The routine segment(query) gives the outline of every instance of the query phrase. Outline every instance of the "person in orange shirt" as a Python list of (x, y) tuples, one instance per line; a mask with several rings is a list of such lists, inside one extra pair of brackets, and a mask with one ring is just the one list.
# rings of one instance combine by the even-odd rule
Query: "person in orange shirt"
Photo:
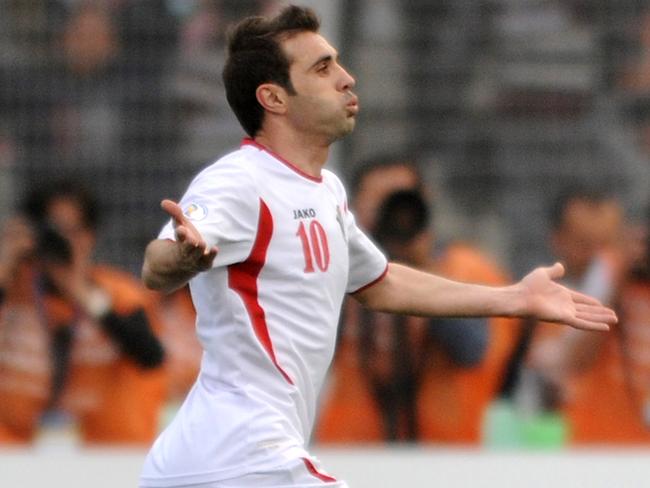
[[(504, 365), (513, 343), (515, 329), (511, 320), (499, 319), (444, 319), (439, 318), (424, 322), (426, 340), (419, 358), (418, 387), (414, 400), (417, 417), (418, 439), (425, 442), (438, 442), (474, 444), (479, 442), (484, 411), (494, 396), (499, 385)], [(428, 217), (425, 212), (426, 202), (415, 192), (401, 191), (390, 195), (382, 205), (376, 233), (377, 239), (395, 259), (455, 280), (497, 285), (506, 283), (506, 277), (493, 262), (475, 248), (464, 242), (434, 243), (434, 236), (428, 227)]]
[[(487, 347), (487, 330), (483, 319), (430, 319), (364, 311), (360, 323), (361, 339), (357, 353), (360, 359), (361, 371), (381, 414), (383, 438), (390, 441), (413, 441), (422, 440), (424, 425), (428, 419), (426, 413), (428, 408), (437, 409), (432, 405), (424, 405), (420, 400), (423, 387), (428, 383), (425, 379), (439, 357), (444, 356), (453, 364), (461, 368), (471, 368), (482, 360)], [(381, 205), (374, 235), (376, 240), (393, 260), (424, 270), (433, 271), (436, 267), (432, 254), (433, 234), (428, 231), (429, 207), (418, 191), (402, 190), (389, 195)]]
[(195, 329), (196, 312), (190, 294), (189, 287), (185, 286), (169, 294), (152, 292), (161, 320), (162, 330), (160, 334), (160, 338), (164, 346), (166, 357), (164, 366), (167, 374), (167, 402), (171, 408), (175, 408), (185, 397), (197, 378), (202, 354), (202, 349), (197, 337)]
[[(38, 435), (39, 422), (45, 412), (55, 410), (67, 411), (75, 419), (81, 440), (88, 444), (149, 444), (158, 431), (158, 414), (165, 395), (166, 380), (163, 368), (164, 351), (155, 333), (158, 321), (151, 299), (137, 280), (129, 274), (111, 267), (94, 264), (92, 259), (97, 221), (97, 206), (92, 196), (73, 182), (56, 182), (31, 194), (25, 207), (28, 220), (16, 220), (13, 225), (23, 229), (21, 252), (11, 251), (17, 247), (11, 234), (4, 233), (0, 249), (7, 249), (0, 264), (1, 287), (6, 295), (0, 311), (0, 412), (0, 441), (29, 443)], [(17, 315), (30, 317), (30, 321), (16, 320)]]
[[(365, 310), (354, 300), (347, 299), (344, 303), (336, 352), (328, 382), (322, 395), (319, 421), (315, 428), (314, 438), (321, 443), (382, 442), (385, 437), (382, 425), (380, 407), (373, 396), (362, 373), (361, 358), (359, 352), (365, 339), (361, 334), (360, 324), (364, 321)], [(374, 228), (379, 208), (383, 200), (392, 192), (405, 189), (417, 189), (425, 192), (422, 175), (409, 156), (377, 155), (360, 163), (350, 181), (350, 193), (353, 197), (352, 206), (358, 226), (368, 232)]]
[(632, 276), (626, 277), (627, 249), (630, 243), (620, 203), (606, 193), (581, 189), (571, 189), (562, 194), (555, 205), (552, 244), (557, 256), (564, 261), (570, 286), (599, 298), (603, 303), (616, 305), (621, 316), (619, 323), (613, 326), (611, 334), (593, 334), (567, 333), (549, 324), (538, 325), (529, 353), (528, 365), (555, 389), (555, 405), (568, 422), (568, 441), (573, 444), (624, 444), (650, 441), (650, 431), (643, 421), (643, 407), (650, 369), (644, 360), (650, 344), (646, 339), (648, 320), (644, 313), (647, 283)]
[[(644, 252), (639, 256), (631, 256), (626, 252), (631, 249), (627, 245), (623, 253), (629, 258), (629, 270), (622, 278), (613, 301), (620, 316), (619, 322), (607, 336), (595, 346), (587, 342), (586, 346), (579, 342), (564, 345), (563, 354), (578, 354), (582, 359), (579, 365), (561, 358), (561, 367), (569, 378), (569, 389), (563, 407), (572, 428), (570, 440), (574, 445), (608, 445), (613, 446), (650, 445), (650, 361), (648, 353), (650, 349), (650, 243), (647, 238), (636, 241), (643, 242)], [(629, 234), (631, 239), (625, 244), (633, 243), (634, 237)]]
[(0, 230), (0, 444), (10, 444), (28, 442), (34, 438), (39, 418), (47, 406), (53, 381), (50, 359), (50, 335), (44, 331), (40, 313), (36, 304), (33, 282), (34, 274), (31, 258), (35, 244), (33, 229), (22, 219), (11, 217)]
[[(481, 430), (484, 417), (489, 404), (496, 396), (503, 380), (506, 364), (512, 353), (515, 342), (520, 333), (516, 320), (496, 317), (469, 322), (470, 326), (485, 328), (485, 350), (480, 360), (469, 364), (459, 363), (447, 354), (434, 354), (425, 374), (419, 400), (421, 439), (425, 441), (465, 444), (478, 444), (481, 440)], [(436, 271), (441, 275), (455, 280), (481, 283), (488, 285), (501, 285), (507, 283), (507, 275), (490, 257), (467, 243), (457, 241), (441, 246), (433, 264)], [(449, 320), (448, 328), (455, 328), (455, 324)], [(431, 328), (440, 326), (432, 323)]]
[(642, 235), (637, 233), (638, 242), (642, 244), (642, 254), (630, 256), (630, 270), (623, 281), (617, 302), (617, 306), (621, 319), (613, 337), (608, 339), (604, 352), (592, 369), (590, 381), (585, 381), (581, 393), (584, 397), (606, 391), (608, 401), (587, 410), (584, 402), (573, 406), (571, 414), (582, 418), (584, 422), (576, 424), (574, 438), (578, 442), (621, 444), (650, 444), (650, 241), (650, 212)]
[[(482, 412), (496, 389), (500, 365), (508, 354), (510, 341), (509, 327), (498, 326), (504, 321), (475, 319), (436, 320), (371, 313), (348, 304), (329, 388), (325, 394), (315, 436), (319, 442), (375, 442), (385, 440), (412, 440), (478, 442)], [(428, 230), (428, 205), (421, 193), (426, 193), (417, 167), (404, 158), (382, 158), (377, 162), (364, 164), (353, 180), (355, 214), (361, 225), (376, 229), (375, 236), (392, 257), (415, 266), (462, 279), (482, 278), (483, 282), (496, 283), (503, 279), (495, 266), (470, 246), (458, 243), (450, 246), (438, 257), (432, 256), (433, 236)], [(481, 370), (474, 382), (468, 374)], [(409, 217), (402, 214), (410, 209), (415, 210)], [(375, 222), (382, 214), (384, 222)], [(384, 199), (383, 211), (378, 212)]]

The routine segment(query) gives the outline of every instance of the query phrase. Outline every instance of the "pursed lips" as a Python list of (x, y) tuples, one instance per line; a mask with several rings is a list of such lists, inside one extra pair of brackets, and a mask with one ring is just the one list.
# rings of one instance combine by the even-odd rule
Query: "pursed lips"
[(359, 106), (358, 97), (353, 95), (346, 104), (346, 109), (354, 114), (358, 113), (359, 109)]

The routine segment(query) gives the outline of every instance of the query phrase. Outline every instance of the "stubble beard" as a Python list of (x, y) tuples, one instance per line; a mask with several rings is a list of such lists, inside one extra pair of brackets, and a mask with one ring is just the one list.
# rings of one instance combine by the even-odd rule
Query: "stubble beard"
[(344, 122), (332, 136), (330, 141), (331, 143), (335, 142), (344, 138), (353, 132), (356, 125), (356, 117), (348, 117)]

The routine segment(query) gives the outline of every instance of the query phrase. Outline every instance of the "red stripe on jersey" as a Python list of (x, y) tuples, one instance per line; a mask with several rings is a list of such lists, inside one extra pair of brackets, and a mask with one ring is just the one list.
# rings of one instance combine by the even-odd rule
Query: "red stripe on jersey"
[(338, 480), (335, 478), (320, 472), (317, 469), (314, 465), (312, 461), (307, 458), (302, 458), (303, 461), (306, 467), (311, 474), (322, 481), (331, 482), (335, 482)]
[(228, 267), (228, 273), (229, 287), (233, 290), (242, 298), (256, 335), (258, 339), (276, 367), (286, 380), (293, 385), (293, 381), (277, 361), (266, 321), (265, 312), (258, 300), (258, 278), (265, 262), (268, 248), (273, 232), (273, 220), (269, 209), (264, 201), (260, 198), (260, 213), (256, 238), (249, 256), (244, 262), (233, 264)]
[(322, 183), (322, 176), (315, 177), (307, 173), (288, 161), (272, 151), (268, 148), (251, 138), (243, 138), (241, 145), (250, 145), (258, 149), (267, 153), (280, 162), (289, 167), (289, 168), (303, 177), (315, 182)]

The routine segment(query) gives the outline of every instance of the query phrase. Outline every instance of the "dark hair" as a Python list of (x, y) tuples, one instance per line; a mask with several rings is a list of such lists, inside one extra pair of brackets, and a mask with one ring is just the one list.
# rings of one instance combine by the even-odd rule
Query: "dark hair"
[(374, 171), (394, 167), (404, 167), (413, 172), (417, 180), (417, 189), (422, 190), (422, 175), (419, 167), (415, 162), (415, 157), (406, 153), (400, 156), (401, 153), (385, 153), (376, 155), (365, 160), (360, 161), (356, 166), (350, 178), (349, 193), (351, 197), (356, 196), (366, 176)]
[(593, 186), (577, 183), (573, 183), (567, 185), (560, 190), (551, 204), (549, 214), (549, 220), (551, 228), (556, 230), (562, 227), (564, 221), (565, 213), (570, 204), (576, 201), (582, 201), (589, 202), (594, 204), (603, 202), (611, 198), (611, 195), (599, 186)]
[(88, 189), (82, 183), (69, 179), (65, 179), (60, 181), (50, 182), (43, 186), (32, 191), (27, 197), (23, 205), (23, 210), (27, 217), (29, 218), (36, 224), (42, 225), (47, 223), (47, 217), (48, 207), (56, 198), (65, 198), (74, 201), (78, 206), (81, 211), (84, 226), (96, 232), (99, 221), (99, 217), (98, 202)]
[(262, 83), (275, 83), (284, 88), (291, 94), (295, 94), (295, 90), (291, 82), (289, 70), (291, 62), (280, 46), (280, 41), (301, 32), (318, 32), (321, 22), (311, 9), (289, 5), (275, 17), (271, 18), (256, 16), (246, 18), (235, 26), (229, 34), (227, 58), (223, 71), (223, 78), (228, 102), (240, 123), (249, 136), (254, 137), (261, 127), (264, 115), (263, 107), (257, 102), (256, 91)]
[(430, 218), (430, 209), (424, 198), (418, 190), (400, 190), (389, 195), (380, 206), (374, 238), (381, 244), (391, 241), (407, 242), (422, 232), (428, 227)]

